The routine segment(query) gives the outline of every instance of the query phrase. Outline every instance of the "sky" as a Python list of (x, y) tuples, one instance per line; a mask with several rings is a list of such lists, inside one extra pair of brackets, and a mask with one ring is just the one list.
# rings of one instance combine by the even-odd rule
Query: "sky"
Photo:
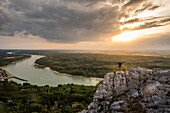
[(75, 49), (82, 50), (80, 49), (91, 50), (136, 50), (170, 50), (170, 0), (0, 0), (0, 49)]

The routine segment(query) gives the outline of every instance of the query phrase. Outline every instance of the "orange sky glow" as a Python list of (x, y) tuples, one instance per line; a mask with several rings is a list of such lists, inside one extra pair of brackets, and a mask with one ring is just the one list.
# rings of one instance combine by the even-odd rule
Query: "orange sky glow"
[(5, 0), (0, 3), (0, 49), (78, 49), (93, 50), (99, 49), (103, 50), (122, 49), (151, 49), (170, 50), (170, 16), (169, 12), (170, 8), (170, 0), (143, 0), (139, 1), (131, 0), (126, 0), (117, 2), (113, 0), (99, 1), (94, 2), (90, 1), (85, 1), (83, 2), (67, 0), (69, 1), (63, 1), (47, 0), (45, 3), (43, 0), (31, 1), (23, 0), (22, 2), (18, 3), (11, 0)]

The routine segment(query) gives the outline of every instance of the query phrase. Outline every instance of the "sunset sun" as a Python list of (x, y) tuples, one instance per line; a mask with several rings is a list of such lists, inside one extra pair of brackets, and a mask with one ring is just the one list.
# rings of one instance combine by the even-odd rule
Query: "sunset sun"
[(49, 113), (105, 113), (166, 113), (170, 113), (170, 0), (0, 0), (0, 113), (40, 113), (44, 112)]
[(116, 36), (114, 36), (112, 37), (112, 41), (126, 42), (131, 41), (140, 37), (141, 35), (139, 32), (135, 31), (128, 31), (124, 32)]

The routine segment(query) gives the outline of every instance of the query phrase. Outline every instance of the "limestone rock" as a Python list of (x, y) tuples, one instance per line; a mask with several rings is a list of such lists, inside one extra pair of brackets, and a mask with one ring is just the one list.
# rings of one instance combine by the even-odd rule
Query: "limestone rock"
[(98, 87), (94, 95), (93, 100), (89, 105), (88, 110), (84, 110), (80, 113), (122, 113), (134, 111), (134, 112), (149, 113), (169, 113), (170, 111), (170, 71), (168, 70), (163, 70), (157, 69), (153, 70), (142, 68), (132, 68), (125, 72), (123, 71), (118, 71), (115, 73), (110, 73), (106, 74), (103, 81)]

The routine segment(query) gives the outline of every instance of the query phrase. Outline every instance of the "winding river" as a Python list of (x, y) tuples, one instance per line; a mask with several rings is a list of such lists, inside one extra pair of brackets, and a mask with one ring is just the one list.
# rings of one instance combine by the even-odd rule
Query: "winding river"
[[(2, 67), (0, 68), (2, 68), (13, 74), (13, 75), (18, 77), (21, 78), (28, 80), (28, 82), (34, 85), (42, 86), (46, 85), (53, 86), (57, 86), (59, 84), (65, 84), (72, 83), (82, 85), (95, 85), (102, 79), (98, 78), (86, 77), (79, 76), (75, 76), (67, 74), (61, 73), (56, 72), (48, 68), (43, 69), (35, 68), (34, 66), (34, 62), (38, 59), (44, 56), (36, 55), (32, 55), (31, 58), (16, 62), (6, 66)], [(12, 80), (17, 82), (20, 83), (24, 83), (21, 81), (13, 78)]]

